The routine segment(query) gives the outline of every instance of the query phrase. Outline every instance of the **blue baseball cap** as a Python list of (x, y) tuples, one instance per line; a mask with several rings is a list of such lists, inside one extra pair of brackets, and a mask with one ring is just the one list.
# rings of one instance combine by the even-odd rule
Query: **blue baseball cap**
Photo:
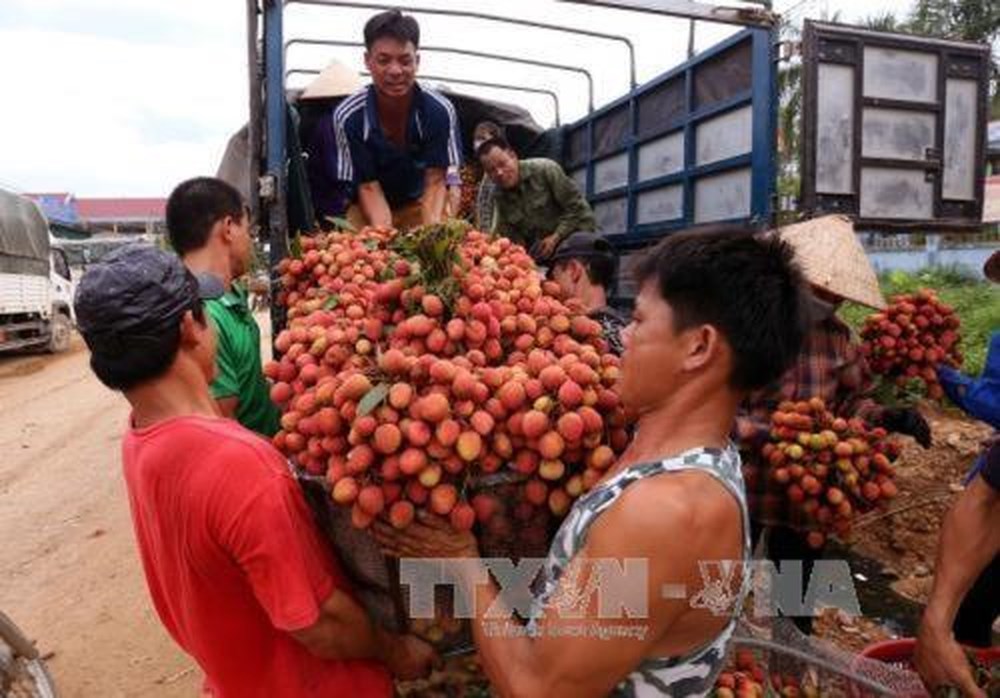
[(604, 257), (609, 258), (615, 258), (614, 249), (606, 238), (599, 233), (588, 231), (579, 231), (570, 234), (561, 241), (555, 251), (544, 261), (550, 266), (560, 261), (571, 259), (585, 260)]
[(213, 276), (195, 277), (176, 255), (148, 245), (134, 244), (115, 249), (86, 271), (77, 288), (74, 303), (77, 325), (89, 348), (95, 352), (111, 354), (140, 349), (144, 343), (161, 340), (163, 334), (177, 327), (184, 313), (195, 308), (204, 300), (221, 297), (225, 290), (221, 280)]

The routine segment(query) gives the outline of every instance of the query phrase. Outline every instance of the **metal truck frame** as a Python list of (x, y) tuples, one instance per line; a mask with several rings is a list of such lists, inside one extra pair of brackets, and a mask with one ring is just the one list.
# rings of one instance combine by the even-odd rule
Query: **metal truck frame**
[[(726, 222), (771, 227), (776, 209), (776, 176), (778, 20), (766, 2), (737, 7), (715, 7), (686, 0), (560, 0), (569, 3), (610, 7), (746, 27), (741, 31), (640, 86), (636, 84), (635, 51), (629, 37), (481, 12), (414, 5), (404, 8), (411, 13), (465, 17), (471, 21), (513, 24), (532, 31), (573, 33), (588, 41), (619, 43), (627, 48), (630, 89), (621, 97), (554, 131), (561, 145), (561, 163), (585, 193), (604, 232), (622, 255), (621, 271), (626, 273), (635, 254), (673, 231), (707, 223)], [(347, 0), (246, 0), (250, 75), (250, 204), (260, 215), (263, 236), (269, 243), (272, 268), (288, 253), (287, 193), (286, 76), (319, 67), (286, 67), (287, 48), (299, 44), (355, 45), (350, 41), (284, 37), (284, 12), (292, 4), (340, 8), (391, 9), (387, 4)], [(974, 201), (957, 206), (942, 205), (939, 193), (934, 213), (970, 226), (982, 205), (980, 181)], [(814, 90), (818, 49), (808, 44), (824, 38), (811, 29), (806, 36), (804, 72), (807, 90)], [(815, 178), (815, 144), (805, 143), (802, 175)], [(808, 94), (802, 133), (815, 134), (816, 105)], [(933, 52), (934, 40), (907, 37), (902, 44)], [(867, 41), (891, 45), (897, 35), (866, 32)], [(887, 229), (910, 223), (928, 223), (902, 214), (892, 219)], [(816, 203), (814, 180), (802, 181), (807, 204)], [(527, 58), (520, 59), (541, 69), (573, 69)], [(631, 297), (636, 290), (621, 282), (615, 290), (617, 297)], [(271, 307), (276, 328), (284, 325), (280, 309)], [(436, 45), (433, 50), (469, 53), (467, 49)], [(970, 45), (952, 46), (953, 51), (981, 51)], [(482, 51), (483, 58), (502, 58)], [(527, 86), (502, 85), (512, 90)]]

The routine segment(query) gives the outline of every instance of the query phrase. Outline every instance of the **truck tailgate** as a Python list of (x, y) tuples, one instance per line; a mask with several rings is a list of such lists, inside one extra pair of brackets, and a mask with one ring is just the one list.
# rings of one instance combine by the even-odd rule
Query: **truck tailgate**
[(49, 288), (49, 280), (47, 276), (24, 274), (18, 274), (0, 273), (0, 315), (4, 315), (24, 313), (40, 313), (46, 316), (50, 313)]

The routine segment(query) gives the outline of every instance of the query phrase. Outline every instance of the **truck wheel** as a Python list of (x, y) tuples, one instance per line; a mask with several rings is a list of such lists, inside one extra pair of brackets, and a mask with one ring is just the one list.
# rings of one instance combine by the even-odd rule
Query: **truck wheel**
[(72, 324), (69, 317), (60, 312), (56, 312), (51, 323), (51, 332), (47, 350), (52, 353), (57, 353), (65, 351), (69, 348), (72, 334)]

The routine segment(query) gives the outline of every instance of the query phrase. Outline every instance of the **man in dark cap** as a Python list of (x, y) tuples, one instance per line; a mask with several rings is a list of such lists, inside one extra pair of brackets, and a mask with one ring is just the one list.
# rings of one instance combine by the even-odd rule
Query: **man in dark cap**
[(90, 350), (92, 370), (105, 385), (123, 393), (132, 406), (130, 426), (123, 439), (122, 458), (134, 527), (149, 590), (159, 617), (176, 642), (197, 661), (206, 674), (206, 690), (218, 698), (261, 696), (392, 696), (390, 671), (405, 679), (420, 676), (432, 656), (428, 647), (412, 636), (392, 636), (372, 626), (313, 525), (310, 513), (284, 458), (268, 442), (229, 419), (221, 419), (208, 387), (215, 372), (215, 336), (201, 303), (220, 290), (201, 286), (176, 256), (152, 247), (128, 246), (112, 252), (83, 276), (74, 301), (78, 326)]
[(608, 304), (608, 289), (614, 282), (617, 266), (617, 258), (610, 244), (603, 236), (594, 232), (581, 231), (573, 233), (564, 239), (546, 262), (550, 267), (549, 276), (560, 285), (565, 296), (580, 300), (589, 316), (601, 323), (610, 350), (618, 356), (622, 353), (621, 333), (627, 324), (626, 320)]

